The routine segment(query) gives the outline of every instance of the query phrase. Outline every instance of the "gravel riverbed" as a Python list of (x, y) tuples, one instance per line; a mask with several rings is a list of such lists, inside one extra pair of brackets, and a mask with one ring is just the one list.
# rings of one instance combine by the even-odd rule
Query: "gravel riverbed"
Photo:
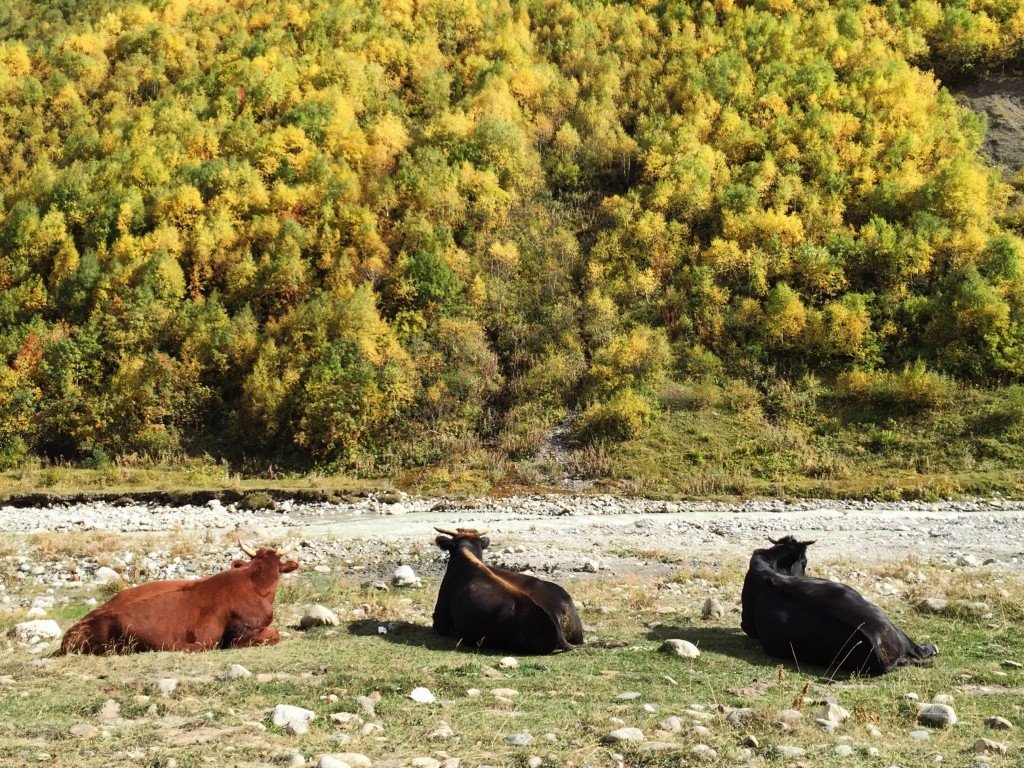
[[(440, 574), (445, 560), (433, 544), (433, 526), (487, 527), (491, 532), (490, 562), (516, 570), (552, 574), (635, 573), (654, 576), (680, 563), (709, 564), (745, 557), (768, 540), (788, 533), (818, 541), (812, 551), (814, 561), (880, 562), (912, 558), (918, 561), (976, 566), (986, 563), (1017, 575), (1024, 571), (1024, 503), (996, 499), (931, 503), (905, 502), (752, 500), (740, 503), (659, 501), (602, 496), (541, 495), (492, 499), (440, 499), (391, 494), (381, 497), (372, 495), (346, 504), (278, 502), (274, 510), (245, 511), (214, 501), (202, 506), (89, 503), (33, 508), (0, 507), (0, 535), (10, 542), (5, 559), (22, 575), (51, 585), (89, 579), (102, 562), (148, 579), (201, 575), (224, 568), (235, 550), (232, 539), (239, 534), (253, 544), (297, 541), (303, 568), (336, 573), (353, 581), (387, 577), (400, 564), (411, 563), (429, 575)], [(159, 538), (161, 545), (136, 560), (127, 552), (115, 551), (80, 562), (70, 559), (42, 565), (36, 559), (33, 533), (72, 532), (123, 535), (125, 548), (141, 537)], [(200, 543), (182, 556), (173, 552), (176, 537)]]

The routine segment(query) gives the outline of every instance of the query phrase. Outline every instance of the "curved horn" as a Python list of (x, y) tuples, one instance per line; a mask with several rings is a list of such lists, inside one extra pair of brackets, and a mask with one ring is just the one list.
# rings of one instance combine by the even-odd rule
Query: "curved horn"
[(250, 549), (242, 540), (240, 534), (236, 534), (236, 537), (239, 548), (249, 557), (255, 557), (258, 551)]
[(435, 527), (436, 531), (445, 535), (455, 537), (459, 535), (458, 530), (447, 529), (439, 527)]
[(276, 550), (276, 554), (281, 557), (289, 553), (295, 549), (295, 542), (290, 542), (283, 547), (282, 549)]
[(477, 537), (481, 537), (485, 535), (489, 532), (489, 529), (482, 529), (477, 531)]
[(770, 537), (768, 537), (768, 541), (774, 545), (777, 545), (779, 542), (779, 540), (773, 539)]

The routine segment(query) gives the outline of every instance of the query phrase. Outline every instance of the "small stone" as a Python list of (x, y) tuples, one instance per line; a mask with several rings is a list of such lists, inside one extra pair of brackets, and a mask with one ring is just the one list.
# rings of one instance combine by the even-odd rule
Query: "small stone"
[(805, 754), (805, 750), (799, 747), (788, 745), (779, 745), (775, 747), (775, 751), (781, 756), (785, 758), (795, 758), (800, 757)]
[(441, 723), (441, 725), (429, 734), (428, 738), (432, 740), (444, 740), (452, 738), (455, 734), (453, 729), (446, 723)]
[(325, 754), (320, 757), (316, 765), (316, 768), (351, 768), (349, 764), (338, 758), (333, 755)]
[(175, 678), (159, 678), (154, 682), (153, 687), (158, 694), (163, 697), (170, 697), (177, 689), (179, 681)]
[(778, 712), (777, 719), (781, 722), (793, 725), (803, 720), (803, 713), (797, 710), (791, 709), (785, 709)]
[(1003, 667), (1013, 669), (1024, 669), (1024, 663), (1019, 662), (1014, 660), (1004, 660), (1000, 663)]
[(116, 582), (122, 581), (122, 576), (113, 569), (104, 566), (97, 569), (93, 575), (93, 579), (95, 583), (103, 585)]
[(233, 664), (229, 666), (224, 674), (224, 677), (229, 680), (235, 680), (244, 679), (252, 676), (252, 672), (242, 665), (238, 664)]
[(518, 660), (513, 657), (503, 657), (499, 662), (499, 668), (504, 669), (514, 669), (518, 668), (519, 664)]
[(354, 768), (371, 768), (372, 763), (370, 758), (363, 754), (355, 752), (345, 752), (343, 753), (332, 753), (331, 756)]
[(841, 744), (836, 746), (834, 751), (837, 756), (842, 757), (849, 757), (853, 756), (854, 752), (853, 747), (847, 744)]
[(520, 694), (517, 690), (509, 688), (494, 688), (491, 692), (495, 698), (504, 699), (514, 698)]
[(679, 717), (671, 716), (662, 720), (659, 724), (659, 730), (669, 733), (679, 733), (682, 729), (682, 723)]
[(421, 580), (410, 566), (406, 565), (402, 565), (395, 570), (392, 581), (392, 584), (397, 587), (419, 587), (421, 584)]
[(688, 641), (679, 639), (666, 639), (660, 649), (664, 652), (676, 655), (685, 658), (696, 658), (700, 656), (700, 652), (696, 645)]
[(15, 624), (8, 634), (10, 636), (22, 642), (37, 642), (44, 639), (51, 639), (59, 637), (62, 634), (60, 628), (56, 621), (50, 620), (34, 620)]
[(615, 698), (619, 701), (629, 701), (634, 700), (640, 698), (642, 694), (638, 692), (631, 692), (625, 692), (618, 694)]
[(931, 727), (944, 728), (954, 725), (959, 721), (953, 708), (947, 704), (935, 703), (921, 705), (918, 714), (918, 722), (923, 725)]
[(424, 687), (417, 687), (409, 694), (409, 698), (419, 703), (434, 703), (437, 699), (430, 690)]
[(336, 614), (327, 608), (321, 605), (308, 606), (300, 620), (300, 627), (307, 629), (322, 626), (336, 626), (340, 623)]
[(605, 743), (620, 743), (624, 742), (637, 743), (644, 741), (645, 737), (643, 733), (639, 728), (631, 727), (623, 727), (612, 731), (605, 735), (602, 740)]
[(818, 713), (818, 717), (838, 724), (844, 723), (850, 716), (850, 712), (832, 701), (825, 704)]
[(939, 614), (945, 611), (948, 607), (948, 600), (940, 597), (929, 597), (920, 601), (917, 606), (922, 612)]
[(985, 724), (988, 728), (996, 730), (1010, 730), (1014, 729), (1014, 725), (1008, 720), (1002, 717), (994, 716), (986, 719)]
[(600, 564), (596, 560), (590, 559), (585, 559), (580, 569), (581, 571), (589, 573), (597, 573), (600, 568)]
[(409, 761), (410, 768), (441, 768), (441, 761), (428, 757), (416, 757)]
[(543, 760), (538, 756), (531, 756), (527, 762), (528, 768), (540, 768), (543, 764)]
[(759, 746), (759, 742), (757, 738), (752, 734), (748, 734), (743, 740), (742, 744), (746, 747), (757, 749)]
[(520, 732), (508, 735), (505, 739), (506, 743), (513, 746), (526, 746), (530, 744), (534, 741), (534, 737), (528, 732)]
[(290, 768), (301, 768), (306, 765), (306, 759), (301, 753), (295, 752), (289, 757), (287, 764)]
[(360, 695), (353, 698), (364, 713), (372, 717), (376, 717), (375, 707), (379, 697), (375, 700), (372, 696), (364, 696)]
[(701, 615), (704, 620), (719, 619), (724, 618), (725, 610), (722, 604), (713, 596), (706, 599), (702, 607)]
[(708, 762), (712, 762), (718, 759), (718, 752), (707, 744), (699, 743), (691, 747), (690, 753), (699, 759)]
[(996, 754), (1005, 755), (1008, 750), (1008, 746), (1004, 743), (984, 738), (978, 738), (971, 747), (972, 751), (978, 754)]
[(926, 741), (930, 739), (930, 734), (927, 730), (919, 729), (915, 729), (908, 733), (909, 738), (916, 741)]
[(933, 697), (932, 700), (933, 703), (949, 705), (954, 705), (954, 697), (949, 694), (938, 694)]
[(91, 740), (100, 734), (99, 729), (94, 726), (87, 724), (78, 724), (71, 727), (69, 731), (70, 735), (75, 738), (81, 740)]
[(869, 724), (866, 728), (867, 733), (873, 738), (881, 738), (883, 735), (882, 731), (876, 726), (873, 724)]
[(821, 718), (816, 718), (815, 723), (827, 733), (833, 733), (839, 728), (839, 723)]
[(956, 561), (957, 566), (968, 567), (974, 568), (979, 567), (982, 563), (978, 557), (972, 554), (965, 554), (959, 556)]
[(120, 715), (121, 708), (119, 703), (115, 700), (109, 698), (101, 707), (96, 717), (102, 722), (109, 722), (117, 719)]
[(291, 705), (279, 704), (275, 708), (272, 714), (272, 722), (275, 727), (281, 728), (291, 735), (300, 735), (308, 730), (308, 726), (316, 717), (316, 713), (307, 709)]
[(726, 721), (732, 726), (737, 728), (741, 727), (743, 720), (750, 716), (753, 712), (753, 710), (749, 708), (738, 708), (731, 711), (726, 717)]
[(337, 712), (329, 715), (329, 720), (343, 730), (349, 730), (361, 727), (365, 722), (361, 716), (352, 713), (344, 712)]

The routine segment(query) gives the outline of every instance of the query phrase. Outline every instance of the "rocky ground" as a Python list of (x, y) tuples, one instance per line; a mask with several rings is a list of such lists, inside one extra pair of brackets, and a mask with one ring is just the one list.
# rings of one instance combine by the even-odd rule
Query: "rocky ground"
[[(424, 499), (389, 492), (333, 504), (284, 501), (254, 512), (216, 502), (201, 506), (96, 503), (0, 510), (0, 765), (94, 766), (301, 765), (412, 768), (675, 765), (768, 766), (856, 766), (1018, 765), (1024, 644), (1019, 632), (1024, 561), (1024, 505), (997, 499), (938, 503), (798, 502), (684, 503), (563, 495), (474, 500)], [(906, 669), (877, 682), (824, 686), (764, 656), (736, 627), (743, 567), (752, 549), (788, 532), (812, 540), (809, 572), (850, 583), (900, 621), (916, 639), (938, 642), (942, 651), (935, 669)], [(115, 659), (50, 658), (61, 634), (75, 618), (125, 585), (160, 578), (191, 578), (222, 570), (238, 553), (238, 535), (253, 544), (297, 542), (301, 569), (283, 580), (276, 604), (284, 639), (279, 647), (192, 655), (154, 654)], [(490, 528), (489, 562), (557, 579), (575, 595), (587, 630), (587, 649), (537, 660), (503, 660), (500, 654), (462, 653), (430, 636), (430, 612), (445, 560), (432, 542), (434, 525)]]

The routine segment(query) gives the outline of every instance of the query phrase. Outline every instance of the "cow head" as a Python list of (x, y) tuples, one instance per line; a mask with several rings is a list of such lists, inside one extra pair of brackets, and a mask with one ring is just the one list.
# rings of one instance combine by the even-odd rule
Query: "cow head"
[(238, 542), (239, 548), (250, 558), (249, 562), (239, 559), (232, 561), (232, 568), (239, 568), (248, 566), (253, 563), (258, 563), (262, 568), (266, 568), (279, 574), (292, 572), (299, 567), (299, 562), (292, 560), (286, 560), (282, 558), (293, 549), (292, 543), (279, 550), (269, 548), (251, 549), (239, 537)]
[(487, 530), (481, 531), (463, 528), (453, 529), (434, 528), (443, 535), (437, 537), (435, 541), (439, 548), (452, 553), (463, 548), (470, 550), (478, 559), (482, 559), (484, 550), (489, 546), (490, 541), (486, 534)]
[(807, 564), (806, 551), (809, 546), (816, 542), (812, 541), (798, 542), (791, 534), (776, 540), (768, 539), (773, 545), (770, 549), (758, 551), (764, 554), (765, 558), (772, 562), (775, 571), (792, 576), (804, 576)]

